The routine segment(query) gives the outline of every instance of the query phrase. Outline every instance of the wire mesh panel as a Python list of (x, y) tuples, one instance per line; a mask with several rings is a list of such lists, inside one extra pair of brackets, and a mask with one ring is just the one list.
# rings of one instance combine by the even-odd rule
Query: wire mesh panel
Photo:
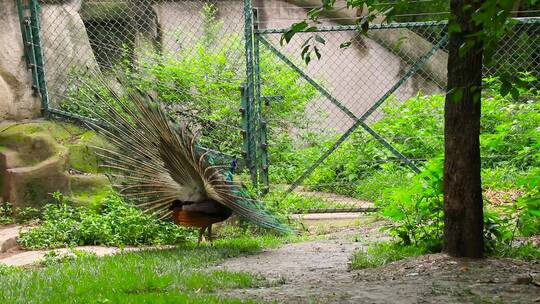
[[(81, 84), (109, 83), (115, 86), (118, 72), (128, 76), (130, 86), (147, 92), (164, 103), (168, 112), (179, 120), (186, 121), (202, 133), (202, 143), (205, 147), (245, 159), (253, 181), (272, 186), (270, 194), (289, 209), (305, 211), (367, 210), (383, 187), (393, 187), (393, 182), (410, 178), (431, 159), (437, 159), (443, 152), (443, 108), (447, 68), (446, 21), (371, 24), (366, 36), (354, 24), (359, 15), (344, 7), (322, 19), (315, 32), (299, 33), (289, 43), (281, 44), (282, 36), (291, 24), (304, 19), (309, 8), (280, 0), (258, 1), (173, 1), (133, 0), (115, 1), (93, 0), (74, 1), (18, 0), (39, 13), (39, 22), (28, 20), (35, 31), (25, 32), (25, 39), (34, 48), (31, 55), (35, 57), (37, 85), (49, 113), (88, 118), (95, 98)], [(540, 18), (516, 19), (512, 31), (502, 39), (493, 59), (484, 72), (488, 100), (496, 88), (512, 93), (522, 93), (518, 103), (529, 104), (537, 102), (540, 83)], [(535, 141), (534, 136), (523, 136), (516, 125), (510, 128), (506, 138), (498, 138), (489, 132), (497, 127), (487, 123), (480, 140), (495, 142), (508, 146), (496, 153), (487, 149), (482, 150), (484, 165), (495, 167), (503, 161), (517, 161), (525, 168), (536, 161), (530, 151), (515, 151), (511, 147), (516, 140)], [(536, 108), (517, 105), (503, 106), (504, 111), (517, 116)], [(509, 75), (518, 76), (524, 86), (515, 89), (500, 80)], [(384, 185), (370, 183), (385, 179), (377, 176), (383, 169), (393, 172), (394, 176)], [(307, 42), (317, 46), (316, 52), (302, 52)]]
[(100, 84), (96, 77), (101, 77), (109, 83), (115, 83), (116, 75), (120, 73), (126, 75), (130, 85), (148, 93), (165, 104), (168, 112), (179, 120), (190, 122), (193, 128), (202, 133), (202, 146), (231, 155), (240, 156), (242, 144), (240, 105), (242, 84), (245, 80), (244, 12), (242, 1), (164, 1), (138, 0), (108, 1), (97, 0), (79, 1), (50, 1), (42, 0), (40, 4), (40, 20), (45, 76), (48, 90), (50, 113), (76, 114), (85, 117), (92, 115), (84, 109), (92, 108), (93, 96), (84, 91), (83, 83)]
[[(378, 198), (384, 188), (393, 186), (392, 182), (409, 179), (430, 159), (440, 159), (443, 152), (443, 109), (447, 66), (446, 40), (446, 22), (425, 22), (382, 25), (372, 24), (366, 36), (361, 34), (357, 27), (344, 25), (347, 18), (322, 18), (322, 22), (314, 32), (297, 33), (289, 43), (282, 43), (282, 36), (291, 24), (305, 19), (305, 8), (282, 4), (278, 1), (266, 1), (257, 6), (257, 36), (260, 47), (259, 81), (263, 115), (270, 122), (268, 132), (271, 194), (280, 197), (286, 207), (303, 212), (364, 211), (373, 206), (370, 202)], [(512, 32), (504, 38), (495, 56), (496, 65), (486, 68), (485, 76), (488, 83), (491, 76), (499, 76), (504, 72), (529, 78), (529, 90), (538, 85), (538, 64), (532, 41), (538, 38), (539, 20), (518, 20)], [(487, 150), (482, 150), (485, 165), (496, 166), (496, 158), (508, 160), (512, 155), (498, 156)], [(270, 124), (275, 115), (290, 115), (289, 124)], [(382, 168), (395, 174), (388, 184), (380, 184)], [(305, 42), (318, 47), (306, 64)], [(285, 82), (269, 78), (275, 74), (291, 76)], [(515, 137), (526, 137), (516, 132)], [(490, 137), (487, 130), (483, 138)], [(354, 20), (356, 16), (347, 19)]]

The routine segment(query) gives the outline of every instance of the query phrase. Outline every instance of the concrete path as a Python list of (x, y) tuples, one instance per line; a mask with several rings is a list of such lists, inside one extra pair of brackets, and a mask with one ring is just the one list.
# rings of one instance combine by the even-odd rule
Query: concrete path
[[(44, 260), (47, 253), (53, 251), (61, 255), (69, 255), (73, 254), (72, 249), (66, 248), (59, 248), (61, 249), (49, 250), (27, 251), (18, 252), (8, 256), (9, 257), (0, 258), (0, 263), (9, 266), (22, 266), (34, 264), (38, 263)], [(130, 247), (121, 249), (116, 247), (88, 246), (78, 246), (73, 249), (76, 250), (92, 253), (98, 256), (102, 256), (111, 255), (123, 252), (130, 251), (140, 250), (141, 248)]]
[[(47, 253), (53, 251), (61, 255), (69, 255), (73, 254), (72, 249), (64, 248), (52, 250), (47, 250), (27, 251), (20, 248), (17, 243), (17, 238), (21, 230), (28, 229), (24, 227), (16, 225), (9, 225), (5, 226), (0, 226), (0, 263), (9, 266), (24, 266), (38, 263), (44, 260)], [(115, 247), (93, 246), (78, 246), (73, 249), (90, 253), (100, 256), (111, 255), (123, 252), (147, 249), (150, 248), (138, 247), (127, 247), (122, 249)]]

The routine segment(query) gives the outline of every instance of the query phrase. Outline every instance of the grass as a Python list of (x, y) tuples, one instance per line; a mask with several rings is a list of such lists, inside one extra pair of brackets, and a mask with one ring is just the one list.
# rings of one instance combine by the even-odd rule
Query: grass
[[(355, 251), (351, 259), (350, 269), (354, 269), (375, 268), (396, 261), (429, 253), (428, 249), (423, 247), (412, 245), (404, 245), (394, 242), (380, 242), (369, 245), (367, 249)], [(490, 256), (497, 257), (512, 258), (527, 261), (536, 261), (540, 260), (540, 247), (528, 243), (518, 246), (511, 247), (504, 245), (499, 246)]]
[(8, 267), (0, 267), (0, 303), (181, 303), (243, 303), (236, 299), (223, 299), (213, 293), (219, 289), (257, 287), (268, 283), (263, 278), (244, 273), (209, 269), (210, 266), (226, 258), (255, 253), (266, 247), (276, 246), (293, 239), (266, 235), (265, 236), (232, 238), (215, 241), (213, 246), (196, 247), (190, 243), (173, 249), (133, 252), (99, 258), (91, 255), (87, 255), (59, 264), (51, 263), (49, 267), (26, 270)]
[(389, 263), (409, 257), (418, 256), (426, 253), (426, 249), (411, 245), (407, 246), (392, 242), (380, 242), (369, 245), (367, 249), (364, 250), (360, 249), (353, 254), (350, 265), (351, 269), (375, 268)]
[(513, 258), (522, 260), (527, 261), (540, 261), (540, 247), (535, 245), (528, 243), (518, 246), (498, 246), (492, 256), (498, 257)]
[(270, 192), (264, 199), (267, 204), (272, 208), (276, 208), (278, 211), (287, 213), (296, 212), (300, 210), (327, 209), (349, 208), (351, 206), (346, 203), (337, 202), (313, 195), (306, 194), (299, 192), (293, 192), (285, 195), (285, 190), (276, 190)]

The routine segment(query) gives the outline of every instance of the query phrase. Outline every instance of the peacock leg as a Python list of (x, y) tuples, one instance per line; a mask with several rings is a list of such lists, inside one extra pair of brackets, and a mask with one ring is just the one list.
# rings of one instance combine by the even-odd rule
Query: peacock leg
[(197, 246), (199, 246), (201, 242), (201, 241), (205, 241), (204, 234), (205, 229), (206, 231), (206, 227), (202, 227), (204, 228), (200, 228), (199, 232), (199, 236)]
[(212, 224), (210, 224), (207, 229), (208, 235), (208, 239), (211, 245), (213, 245), (212, 230)]

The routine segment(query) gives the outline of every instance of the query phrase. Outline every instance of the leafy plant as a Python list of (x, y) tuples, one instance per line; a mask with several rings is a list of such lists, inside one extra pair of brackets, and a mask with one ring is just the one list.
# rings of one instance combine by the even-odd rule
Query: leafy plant
[(393, 219), (396, 223), (386, 227), (385, 230), (389, 231), (391, 235), (396, 236), (405, 245), (415, 245), (425, 247), (431, 252), (435, 252), (440, 251), (442, 247), (443, 222), (443, 202), (442, 181), (443, 175), (442, 168), (442, 158), (438, 158), (426, 164), (424, 171), (413, 178), (413, 182), (408, 187), (389, 189), (379, 204), (383, 206), (383, 215)]
[(0, 225), (4, 224), (21, 223), (27, 223), (33, 220), (39, 219), (40, 215), (40, 210), (36, 208), (32, 207), (14, 208), (12, 204), (8, 203), (2, 203), (0, 206)]
[[(484, 186), (488, 188), (519, 188), (517, 181), (529, 171), (540, 166), (540, 140), (537, 129), (540, 124), (540, 103), (536, 102), (537, 94), (532, 91), (523, 92), (523, 96), (530, 96), (530, 100), (516, 102), (510, 96), (502, 97), (496, 88), (487, 91), (482, 106), (482, 119), (481, 146)], [(411, 182), (410, 169), (406, 167), (366, 132), (357, 130), (303, 182), (311, 189), (319, 191), (336, 192), (362, 199), (375, 200), (381, 199), (385, 187), (376, 187), (372, 185), (406, 185)], [(387, 101), (381, 108), (383, 114), (381, 119), (373, 123), (372, 127), (407, 157), (420, 166), (427, 161), (435, 158), (443, 153), (443, 115), (444, 95), (426, 96), (419, 94), (417, 96), (402, 102), (396, 99)], [(291, 183), (326, 150), (336, 142), (338, 136), (328, 136), (320, 135), (316, 138), (306, 137), (299, 142), (284, 142), (273, 153), (273, 164), (270, 169), (272, 183)], [(487, 79), (486, 85), (495, 86), (495, 80)]]
[[(384, 228), (394, 236), (404, 245), (415, 245), (424, 248), (430, 252), (437, 252), (442, 249), (443, 229), (444, 220), (442, 183), (443, 179), (442, 158), (436, 158), (425, 165), (423, 172), (415, 176), (407, 186), (387, 189), (382, 199), (377, 203), (383, 208), (382, 214), (392, 219), (394, 223)], [(537, 175), (523, 180), (531, 189), (527, 191), (527, 195), (520, 197), (513, 205), (500, 210), (485, 204), (484, 213), (484, 232), (485, 248), (488, 253), (495, 252), (498, 246), (512, 246), (517, 228), (524, 235), (531, 235), (539, 232), (538, 191), (536, 186), (538, 181)]]
[(540, 260), (540, 247), (531, 243), (527, 243), (516, 246), (502, 245), (496, 247), (493, 255), (502, 257), (506, 257), (519, 259), (527, 261), (536, 261)]
[(52, 248), (82, 245), (99, 245), (116, 246), (170, 244), (184, 241), (193, 236), (192, 231), (169, 222), (158, 221), (150, 215), (145, 214), (124, 202), (118, 195), (112, 194), (105, 199), (100, 210), (94, 210), (83, 207), (74, 207), (70, 200), (58, 193), (54, 193), (55, 202), (45, 205), (43, 212), (43, 219), (39, 226), (21, 234), (18, 241), (24, 248)]
[(537, 168), (528, 176), (521, 180), (521, 185), (527, 190), (525, 195), (521, 196), (516, 203), (517, 215), (518, 213), (516, 224), (522, 235), (527, 236), (536, 235), (540, 234), (540, 168)]
[(0, 276), (14, 275), (21, 271), (21, 269), (12, 266), (8, 266), (2, 263), (0, 263)]
[(12, 205), (9, 203), (3, 203), (1, 204), (0, 205), (0, 225), (9, 224), (13, 223), (14, 221), (12, 210)]

